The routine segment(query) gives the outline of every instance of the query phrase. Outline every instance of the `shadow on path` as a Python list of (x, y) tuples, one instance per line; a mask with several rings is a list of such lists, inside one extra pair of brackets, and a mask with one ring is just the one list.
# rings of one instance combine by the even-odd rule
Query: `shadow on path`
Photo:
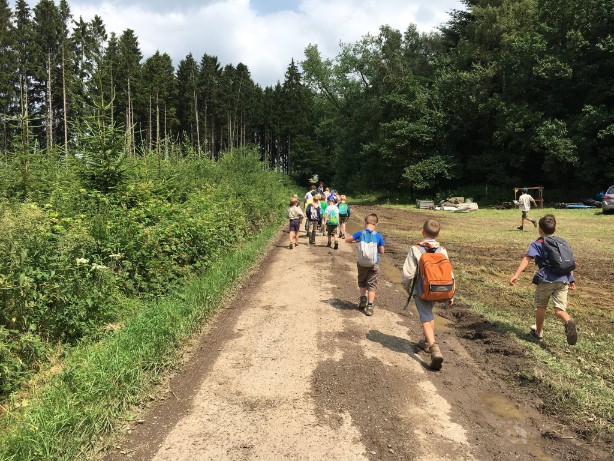
[(427, 370), (432, 371), (428, 362), (423, 361), (419, 355), (420, 348), (417, 343), (410, 341), (406, 339), (383, 333), (377, 330), (369, 330), (366, 336), (368, 340), (378, 343), (390, 350), (394, 352), (406, 354)]

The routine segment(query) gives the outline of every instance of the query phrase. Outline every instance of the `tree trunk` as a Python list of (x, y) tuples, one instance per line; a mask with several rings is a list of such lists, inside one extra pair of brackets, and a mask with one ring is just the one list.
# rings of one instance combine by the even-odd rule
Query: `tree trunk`
[(149, 99), (149, 109), (148, 130), (148, 149), (151, 153), (152, 150), (153, 136), (152, 117), (153, 117), (152, 110), (152, 97), (150, 92)]
[(159, 98), (159, 94), (160, 93), (156, 92), (156, 152), (159, 157), (161, 153), (160, 148), (160, 115)]
[(65, 70), (65, 46), (63, 43), (62, 48), (62, 76), (63, 98), (63, 102), (64, 136), (64, 145), (65, 155), (68, 155), (68, 136), (67, 99), (66, 85)]
[(200, 143), (200, 128), (198, 106), (198, 102), (196, 90), (194, 89), (193, 93), (194, 97), (194, 109), (195, 113), (196, 133), (198, 158), (200, 159), (201, 146)]
[(53, 129), (52, 125), (53, 121), (52, 100), (52, 84), (51, 80), (52, 76), (51, 71), (51, 54), (49, 51), (47, 58), (47, 97), (48, 101), (47, 114), (47, 149), (49, 150), (53, 148)]

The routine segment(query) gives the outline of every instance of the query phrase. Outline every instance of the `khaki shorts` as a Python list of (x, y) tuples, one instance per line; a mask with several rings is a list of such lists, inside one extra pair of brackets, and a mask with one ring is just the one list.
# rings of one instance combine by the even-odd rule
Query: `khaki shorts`
[(567, 311), (567, 306), (568, 284), (563, 282), (555, 282), (551, 283), (545, 282), (541, 282), (537, 284), (534, 297), (534, 301), (535, 307), (547, 307), (551, 297), (555, 308), (563, 311)]
[(365, 288), (369, 291), (376, 292), (377, 288), (379, 265), (377, 264), (371, 267), (364, 267), (357, 264), (358, 270), (358, 284), (359, 288)]

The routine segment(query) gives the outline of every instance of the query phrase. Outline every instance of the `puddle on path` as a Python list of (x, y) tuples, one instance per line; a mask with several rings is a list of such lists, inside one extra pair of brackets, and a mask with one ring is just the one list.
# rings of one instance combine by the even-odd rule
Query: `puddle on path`
[(526, 417), (517, 407), (512, 401), (501, 394), (491, 393), (480, 393), (478, 396), (484, 410), (509, 422), (510, 427), (506, 435), (512, 438), (517, 438), (527, 445), (533, 458), (538, 461), (555, 461), (555, 459), (547, 455), (543, 450), (539, 444), (539, 438), (528, 434), (524, 427), (528, 425)]

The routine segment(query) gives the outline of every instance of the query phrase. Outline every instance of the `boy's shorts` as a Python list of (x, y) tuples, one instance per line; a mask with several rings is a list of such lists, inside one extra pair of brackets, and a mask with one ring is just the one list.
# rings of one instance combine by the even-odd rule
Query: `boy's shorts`
[(522, 212), (522, 217), (523, 219), (528, 217), (528, 211), (522, 211), (521, 214)]
[(349, 217), (347, 216), (340, 215), (340, 224), (345, 224), (349, 219)]
[(290, 219), (289, 231), (292, 232), (299, 232), (301, 220), (299, 219), (292, 219), (291, 221)]
[(371, 267), (364, 267), (357, 264), (358, 270), (358, 284), (359, 288), (365, 288), (369, 291), (375, 292), (377, 290), (378, 278), (379, 265), (377, 264)]
[(425, 301), (420, 298), (418, 294), (414, 294), (413, 297), (419, 316), (420, 322), (429, 322), (434, 320), (434, 316), (433, 311), (434, 302)]
[(329, 236), (334, 235), (338, 232), (337, 231), (338, 225), (335, 225), (327, 224), (327, 233)]
[(567, 311), (567, 300), (569, 284), (562, 282), (554, 282), (550, 283), (546, 282), (541, 282), (537, 284), (534, 296), (534, 303), (535, 307), (547, 307), (551, 297), (555, 308), (563, 311)]

